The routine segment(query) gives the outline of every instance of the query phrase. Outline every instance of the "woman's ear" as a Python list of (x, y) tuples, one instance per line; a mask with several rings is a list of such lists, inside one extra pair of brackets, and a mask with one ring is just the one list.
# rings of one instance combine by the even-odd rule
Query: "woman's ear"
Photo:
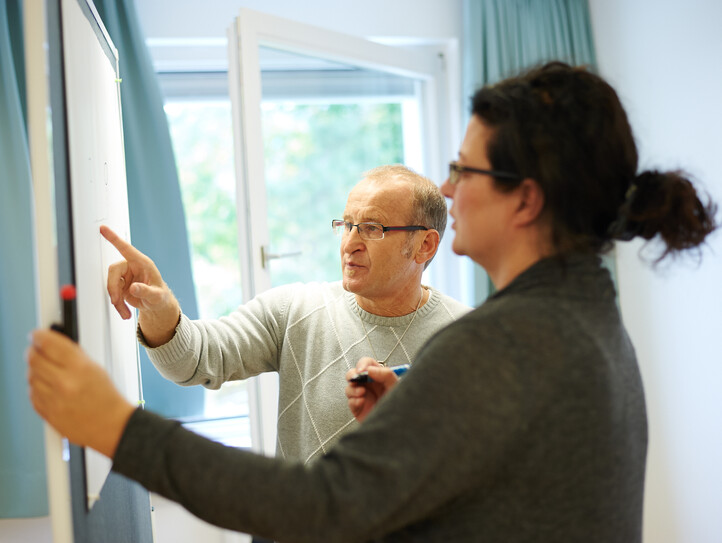
[(540, 185), (533, 178), (525, 178), (516, 189), (518, 196), (518, 205), (515, 214), (515, 223), (519, 226), (524, 226), (533, 223), (541, 216), (545, 203), (545, 199), (543, 191)]

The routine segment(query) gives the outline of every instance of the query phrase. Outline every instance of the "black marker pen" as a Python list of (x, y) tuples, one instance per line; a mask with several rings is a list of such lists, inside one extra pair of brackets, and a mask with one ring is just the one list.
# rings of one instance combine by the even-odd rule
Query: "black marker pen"
[[(371, 382), (372, 380), (367, 371), (359, 373), (355, 376), (348, 380), (351, 382), (356, 383), (364, 383)], [(407, 372), (411, 368), (410, 364), (404, 364), (396, 366), (390, 368), (397, 377), (400, 377)]]

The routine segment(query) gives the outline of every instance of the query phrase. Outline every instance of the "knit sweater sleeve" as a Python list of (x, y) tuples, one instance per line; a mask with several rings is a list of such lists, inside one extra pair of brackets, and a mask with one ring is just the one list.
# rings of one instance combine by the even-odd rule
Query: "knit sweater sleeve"
[(519, 431), (520, 380), (513, 370), (501, 363), (504, 351), (503, 340), (483, 354), (487, 362), (469, 366), (469, 356), (478, 357), (478, 346), (485, 343), (476, 326), (465, 326), (462, 320), (442, 331), (422, 352), (413, 368), (397, 387), (382, 400), (358, 431), (345, 435), (332, 451), (314, 463), (305, 466), (231, 449), (207, 441), (182, 429), (179, 425), (138, 410), (130, 420), (115, 456), (114, 470), (181, 504), (200, 518), (223, 527), (271, 537), (279, 541), (365, 541), (401, 531), (411, 540), (423, 532), (433, 540), (444, 540), (444, 534), (473, 534), (465, 516), (450, 515), (448, 524), (436, 520), (433, 535), (423, 523), (434, 512), (454, 510), (456, 499), (483, 485), (483, 480), (494, 477), (496, 461), (505, 455), (512, 436)]
[(263, 372), (277, 371), (279, 352), (289, 307), (299, 285), (288, 285), (264, 292), (229, 315), (215, 320), (190, 320), (187, 316), (182, 315), (174, 336), (168, 343), (156, 348), (147, 347), (139, 333), (139, 341), (144, 345), (152, 363), (165, 378), (183, 386), (199, 384), (211, 389), (218, 389), (224, 381), (244, 379)]

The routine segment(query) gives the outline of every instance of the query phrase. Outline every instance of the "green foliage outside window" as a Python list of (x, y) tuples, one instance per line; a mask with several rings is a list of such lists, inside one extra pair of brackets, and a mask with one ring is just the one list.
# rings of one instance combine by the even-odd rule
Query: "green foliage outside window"
[(237, 231), (231, 114), (229, 102), (174, 102), (166, 105), (166, 112), (169, 122), (176, 158), (191, 249), (194, 279), (201, 318), (213, 318), (229, 313), (241, 303), (240, 273), (238, 263)]
[(263, 109), (263, 119), (269, 234), (273, 251), (282, 253), (301, 250), (303, 255), (271, 262), (271, 278), (274, 286), (296, 281), (331, 281), (340, 279), (339, 239), (333, 235), (330, 225), (332, 219), (342, 217), (348, 193), (365, 171), (382, 164), (403, 162), (403, 139), (401, 106), (397, 103), (366, 103), (298, 105), (283, 103), (266, 103)]

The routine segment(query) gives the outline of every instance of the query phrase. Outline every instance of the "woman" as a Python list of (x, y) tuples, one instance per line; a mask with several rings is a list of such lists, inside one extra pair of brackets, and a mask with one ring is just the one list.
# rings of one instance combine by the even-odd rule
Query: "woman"
[(427, 343), (403, 381), (375, 407), (376, 400), (396, 378), (365, 358), (356, 369), (368, 369), (373, 382), (363, 386), (349, 384), (347, 392), (354, 415), (365, 420), (358, 430), (344, 436), (328, 454), (307, 466), (259, 456), (212, 443), (148, 412), (136, 410), (115, 392), (101, 371), (73, 344), (53, 332), (35, 332), (29, 353), (31, 396), (37, 411), (73, 442), (92, 447), (114, 459), (113, 469), (178, 502), (208, 522), (285, 541), (386, 541), (597, 542), (640, 541), (647, 431), (643, 392), (634, 352), (617, 311), (613, 283), (596, 256), (616, 238), (661, 237), (666, 246), (663, 256), (699, 246), (714, 228), (715, 206), (702, 204), (690, 182), (680, 175), (648, 172), (637, 175), (637, 153), (625, 114), (615, 93), (599, 76), (555, 62), (476, 93), (472, 116), (459, 156), (442, 191), (453, 200), (454, 250), (484, 265), (498, 290), (488, 302), (438, 333)]
[[(426, 371), (426, 359), (449, 360), (471, 384), (456, 383), (456, 390), (476, 388), (481, 399), (477, 410), (465, 414), (482, 420), (479, 433), (467, 437), (481, 441), (476, 461), (488, 464), (489, 507), (479, 510), (485, 519), (479, 533), (498, 541), (535, 540), (640, 541), (647, 431), (643, 391), (634, 352), (618, 314), (613, 283), (596, 254), (610, 247), (612, 239), (653, 238), (659, 235), (665, 245), (661, 258), (699, 245), (714, 228), (714, 205), (703, 206), (690, 182), (678, 173), (644, 172), (637, 176), (637, 152), (625, 112), (611, 86), (585, 70), (554, 63), (477, 92), (473, 100), (472, 117), (458, 157), (442, 190), (453, 202), (454, 252), (468, 256), (486, 269), (498, 292), (480, 308), (438, 334), (418, 358), (416, 370)], [(359, 419), (366, 417), (375, 400), (397, 381), (389, 369), (370, 367), (374, 362), (365, 358), (356, 369), (369, 371), (375, 383), (367, 387), (351, 384), (346, 388), (350, 407)], [(445, 413), (450, 421), (459, 418), (461, 411)]]

